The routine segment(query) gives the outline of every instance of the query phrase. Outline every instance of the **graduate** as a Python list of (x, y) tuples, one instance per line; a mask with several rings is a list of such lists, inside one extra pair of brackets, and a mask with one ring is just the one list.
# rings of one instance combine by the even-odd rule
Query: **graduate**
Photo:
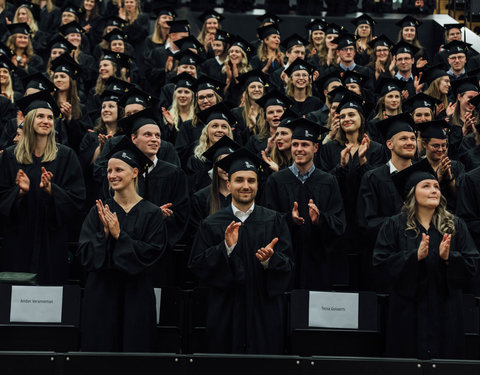
[[(387, 291), (388, 285), (382, 275), (373, 276), (374, 271), (371, 266), (371, 254), (379, 229), (386, 219), (400, 212), (402, 204), (401, 198), (392, 181), (392, 175), (410, 166), (415, 155), (416, 149), (416, 139), (413, 127), (413, 121), (410, 115), (405, 113), (385, 119), (377, 124), (381, 131), (387, 147), (391, 153), (391, 157), (387, 164), (368, 171), (362, 176), (357, 201), (357, 223), (362, 233), (358, 243), (359, 248), (363, 248), (363, 257), (364, 261), (362, 281), (367, 288), (375, 288), (376, 290)], [(376, 285), (370, 284), (377, 281)]]
[(88, 272), (83, 301), (82, 324), (82, 342), (81, 346), (83, 351), (103, 351), (150, 352), (154, 350), (155, 336), (155, 298), (151, 278), (150, 267), (158, 261), (167, 247), (167, 233), (162, 211), (158, 206), (142, 198), (137, 191), (139, 175), (143, 174), (153, 163), (126, 137), (108, 154), (108, 183), (115, 194), (104, 202), (97, 200), (84, 221), (80, 236), (77, 254), (81, 263)]
[(16, 146), (7, 148), (0, 159), (0, 213), (6, 220), (5, 235), (1, 254), (0, 271), (37, 273), (39, 285), (61, 285), (67, 282), (68, 275), (67, 250), (67, 227), (77, 216), (85, 198), (85, 188), (79, 162), (73, 150), (55, 142), (54, 119), (61, 112), (50, 93), (43, 91), (24, 97), (16, 102), (25, 117), (23, 129), (23, 136)]
[(439, 183), (427, 160), (422, 161), (397, 173), (393, 178), (396, 187), (404, 202), (401, 213), (386, 219), (380, 230), (375, 246), (373, 261), (374, 265), (383, 268), (388, 272), (392, 285), (390, 293), (386, 329), (386, 355), (390, 357), (416, 357), (421, 359), (442, 358), (463, 358), (465, 354), (465, 342), (463, 320), (462, 288), (469, 284), (476, 271), (479, 254), (464, 222), (447, 211), (445, 198), (441, 194)]
[[(142, 174), (139, 179), (139, 193), (147, 200), (162, 208), (165, 217), (165, 221), (168, 234), (168, 242), (171, 250), (182, 236), (185, 230), (190, 212), (190, 208), (186, 177), (181, 168), (160, 159), (157, 155), (161, 147), (160, 128), (153, 115), (151, 109), (147, 108), (119, 121), (118, 125), (124, 132), (125, 136), (129, 138), (153, 163), (148, 172), (148, 180)], [(99, 184), (103, 185), (102, 197), (108, 197), (109, 193), (105, 184), (105, 180), (107, 176), (107, 165), (108, 161), (107, 156), (113, 147), (112, 141), (118, 142), (121, 138), (115, 137), (106, 143), (100, 155), (94, 163), (94, 177)]]
[(425, 156), (432, 168), (436, 173), (442, 195), (447, 199), (447, 208), (450, 212), (455, 213), (458, 190), (463, 180), (465, 169), (462, 163), (455, 160), (451, 160), (448, 156), (448, 138), (447, 134), (449, 129), (449, 124), (444, 120), (435, 120), (437, 121), (425, 122), (417, 125), (422, 139), (422, 145), (425, 152)]
[(207, 319), (208, 351), (220, 353), (283, 354), (285, 349), (286, 311), (284, 292), (289, 289), (293, 275), (293, 258), (291, 241), (286, 220), (281, 214), (256, 204), (255, 200), (258, 188), (258, 174), (263, 162), (245, 149), (240, 149), (217, 162), (217, 166), (228, 173), (228, 186), (232, 199), (232, 204), (201, 221), (193, 246), (189, 261), (189, 267), (201, 283), (209, 288)]
[(338, 273), (345, 265), (334, 246), (339, 237), (344, 231), (346, 226), (344, 209), (340, 191), (337, 181), (334, 176), (318, 169), (313, 163), (314, 155), (318, 149), (318, 139), (321, 130), (320, 126), (308, 120), (300, 118), (286, 124), (292, 131), (292, 142), (291, 149), (293, 162), (291, 166), (273, 174), (268, 178), (264, 190), (264, 205), (286, 215), (292, 239), (295, 256), (295, 288), (319, 290), (330, 290), (333, 282), (337, 280)]

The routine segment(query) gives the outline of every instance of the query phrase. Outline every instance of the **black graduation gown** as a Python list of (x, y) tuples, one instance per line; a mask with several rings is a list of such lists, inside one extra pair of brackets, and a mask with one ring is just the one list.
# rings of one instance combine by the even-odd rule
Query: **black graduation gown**
[[(250, 64), (252, 68), (252, 70), (258, 69), (263, 70), (263, 69), (266, 65), (268, 61), (269, 60), (261, 61), (258, 55), (254, 55), (250, 61)], [(275, 70), (284, 67), (275, 59), (269, 67), (266, 73), (266, 74), (270, 74), (274, 72)]]
[(208, 59), (201, 65), (200, 69), (202, 71), (201, 72), (209, 77), (213, 78), (219, 81), (223, 81), (225, 80), (225, 76), (222, 72), (223, 64), (219, 63), (216, 57)]
[[(430, 230), (426, 230), (417, 222), (420, 232), (417, 236), (413, 230), (406, 231), (406, 216), (402, 213), (387, 219), (380, 230), (375, 247), (373, 261), (375, 266), (381, 266), (387, 270), (392, 284), (390, 295), (386, 327), (386, 356), (403, 357), (417, 357), (422, 359), (439, 358), (463, 358), (465, 349), (463, 321), (462, 287), (470, 281), (475, 272), (479, 254), (463, 220), (454, 218), (456, 234), (452, 236), (448, 265), (439, 257), (439, 246), (443, 236), (431, 223)], [(422, 232), (430, 236), (428, 257), (418, 262), (418, 248), (422, 238)]]
[(480, 146), (475, 146), (463, 154), (460, 160), (461, 160), (464, 165), (467, 172), (472, 170), (479, 166), (480, 166)]
[(327, 124), (329, 115), (329, 108), (324, 105), (319, 109), (315, 111), (308, 113), (306, 116), (307, 119), (317, 123), (318, 124), (323, 126)]
[(292, 99), (292, 100), (294, 104), (289, 108), (300, 116), (304, 116), (310, 113), (318, 110), (322, 108), (322, 103), (320, 99), (316, 97), (312, 96), (308, 96), (305, 101), (301, 102), (297, 101), (292, 97), (289, 98)]
[[(265, 206), (285, 214), (292, 237), (296, 269), (295, 288), (321, 290), (330, 290), (331, 284), (338, 281), (339, 271), (346, 266), (342, 263), (343, 257), (335, 246), (338, 239), (344, 232), (346, 224), (343, 204), (339, 188), (335, 177), (316, 168), (304, 184), (295, 176), (288, 167), (271, 175), (266, 182), (264, 189), (264, 202)], [(311, 198), (320, 211), (319, 225), (315, 225), (311, 222), (308, 211), (308, 203)], [(292, 222), (291, 214), (294, 201), (298, 202), (299, 214), (305, 220), (305, 224), (298, 226)]]
[[(85, 196), (85, 188), (81, 170), (77, 157), (71, 149), (59, 144), (56, 160), (49, 162), (42, 162), (40, 158), (34, 158), (33, 164), (28, 165), (18, 164), (14, 154), (14, 146), (7, 148), (0, 159), (0, 214), (7, 219), (5, 225), (5, 236), (3, 244), (0, 269), (4, 271), (27, 272), (38, 273), (38, 280), (40, 284), (55, 284), (60, 285), (66, 282), (68, 277), (67, 244), (68, 224), (73, 222), (82, 206)], [(19, 169), (23, 170), (30, 179), (30, 191), (22, 197), (18, 197), (19, 189), (15, 181)], [(52, 196), (46, 193), (39, 187), (42, 166), (52, 173)]]
[(199, 190), (207, 186), (211, 183), (211, 179), (208, 173), (212, 168), (213, 164), (207, 160), (203, 161), (198, 158), (193, 154), (188, 160), (187, 164), (187, 168), (186, 172), (188, 177), (189, 190), (190, 194), (193, 194)]
[(268, 142), (268, 138), (262, 139), (260, 139), (258, 134), (253, 135), (249, 137), (249, 138), (245, 146), (248, 150), (260, 157), (261, 157), (261, 151), (265, 150), (267, 146)]
[(198, 118), (196, 126), (193, 126), (192, 121), (188, 120), (182, 123), (182, 125), (179, 129), (176, 139), (175, 144), (175, 149), (177, 152), (181, 162), (182, 168), (186, 167), (188, 159), (193, 153), (196, 143), (200, 137), (201, 133), (203, 129), (204, 125)]
[[(226, 227), (233, 221), (238, 222), (238, 218), (234, 216), (230, 206), (208, 217), (201, 223), (195, 239), (189, 261), (189, 267), (202, 283), (209, 287), (207, 320), (208, 348), (209, 352), (224, 353), (274, 354), (283, 354), (284, 350), (286, 325), (286, 308), (284, 294), (290, 287), (293, 274), (292, 247), (287, 224), (283, 216), (275, 211), (256, 205), (252, 213), (240, 227), (238, 241), (232, 253), (228, 257), (224, 239)], [(255, 256), (257, 251), (271, 242), (276, 237), (280, 238), (274, 249), (274, 253), (265, 269)]]
[[(200, 225), (200, 222), (209, 216), (210, 212), (211, 189), (211, 185), (209, 185), (199, 190), (192, 195), (191, 202), (191, 213), (189, 223), (189, 229), (188, 233), (193, 239)], [(218, 196), (223, 207), (226, 207), (231, 204), (231, 196), (229, 195), (225, 197), (220, 192)]]
[(150, 352), (154, 350), (155, 334), (155, 299), (149, 267), (159, 260), (167, 247), (167, 235), (161, 210), (150, 202), (141, 199), (127, 214), (112, 198), (105, 202), (117, 215), (121, 230), (119, 238), (115, 240), (112, 236), (105, 237), (104, 227), (99, 218), (96, 206), (92, 207), (83, 224), (79, 240), (78, 255), (81, 263), (88, 272), (83, 302), (82, 321), (82, 350), (109, 352), (115, 351), (138, 352)]

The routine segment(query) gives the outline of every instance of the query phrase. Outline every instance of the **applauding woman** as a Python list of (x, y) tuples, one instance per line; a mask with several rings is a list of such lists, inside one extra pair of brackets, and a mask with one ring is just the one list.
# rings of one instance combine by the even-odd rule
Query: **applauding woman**
[(162, 255), (167, 244), (167, 237), (161, 209), (138, 195), (137, 190), (137, 176), (143, 174), (153, 162), (134, 146), (128, 138), (124, 137), (121, 142), (110, 152), (107, 171), (109, 184), (114, 193), (113, 199), (109, 199), (103, 204), (100, 200), (90, 211), (83, 225), (79, 240), (78, 254), (82, 264), (89, 273), (85, 288), (82, 329), (82, 350), (87, 351), (122, 351), (137, 352), (152, 351), (155, 337), (155, 298), (149, 269)]
[(401, 213), (387, 219), (380, 230), (374, 250), (374, 265), (384, 267), (388, 274), (392, 285), (390, 293), (389, 310), (386, 328), (386, 347), (388, 356), (426, 358), (460, 358), (464, 357), (465, 345), (463, 323), (462, 288), (469, 283), (476, 270), (477, 261), (479, 254), (464, 222), (447, 211), (445, 198), (441, 195), (439, 182), (426, 159), (399, 172), (392, 177), (405, 202)]
[(6, 218), (5, 235), (1, 257), (1, 271), (37, 273), (39, 284), (61, 284), (66, 282), (68, 273), (67, 252), (67, 226), (77, 215), (85, 198), (85, 188), (78, 159), (71, 149), (55, 142), (54, 119), (60, 112), (55, 100), (44, 90), (18, 100), (17, 104), (25, 117), (23, 129), (24, 134), (18, 144), (5, 150), (0, 161), (0, 214)]

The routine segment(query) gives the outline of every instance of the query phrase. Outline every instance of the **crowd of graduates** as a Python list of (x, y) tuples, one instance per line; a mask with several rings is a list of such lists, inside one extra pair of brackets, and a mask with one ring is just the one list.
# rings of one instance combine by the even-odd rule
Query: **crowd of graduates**
[(0, 1), (0, 26), (3, 30), (0, 48), (0, 209), (3, 239), (0, 255), (0, 271), (36, 274), (39, 285), (62, 285), (69, 281), (67, 242), (78, 242), (76, 257), (86, 274), (82, 330), (82, 350), (150, 351), (154, 340), (155, 308), (152, 278), (172, 286), (172, 250), (185, 243), (189, 254), (188, 267), (196, 285), (209, 287), (207, 325), (210, 352), (284, 353), (286, 328), (285, 293), (293, 289), (344, 291), (372, 290), (391, 294), (387, 331), (387, 354), (397, 356), (462, 358), (464, 348), (461, 305), (462, 293), (480, 294), (480, 281), (476, 267), (480, 237), (480, 85), (480, 56), (462, 40), (462, 24), (444, 24), (445, 42), (437, 52), (419, 44), (422, 22), (409, 14), (396, 23), (398, 40), (374, 33), (376, 21), (365, 13), (341, 26), (316, 17), (296, 26), (298, 34), (280, 35), (281, 18), (271, 13), (258, 17), (257, 40), (246, 41), (241, 30), (223, 30), (224, 16), (209, 8), (198, 17), (201, 32), (194, 37), (189, 20), (177, 18), (176, 9), (155, 1), (143, 12), (140, 0), (67, 2), (59, 7), (50, 0), (15, 3)]

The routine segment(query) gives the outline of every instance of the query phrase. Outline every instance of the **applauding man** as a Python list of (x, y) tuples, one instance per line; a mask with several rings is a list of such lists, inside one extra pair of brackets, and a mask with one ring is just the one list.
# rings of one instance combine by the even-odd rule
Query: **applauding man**
[(284, 352), (285, 320), (285, 309), (283, 293), (290, 287), (293, 269), (291, 242), (286, 221), (281, 214), (254, 204), (258, 188), (258, 171), (263, 161), (245, 149), (240, 149), (216, 163), (218, 167), (229, 173), (227, 185), (233, 201), (230, 206), (211, 215), (202, 222), (193, 245), (189, 263), (189, 267), (202, 283), (210, 287), (207, 317), (207, 329), (209, 341), (210, 352), (243, 353), (259, 353), (280, 354)]
[(286, 214), (288, 220), (293, 241), (295, 254), (296, 273), (295, 288), (330, 290), (332, 284), (338, 280), (335, 275), (340, 275), (339, 269), (344, 269), (345, 263), (334, 246), (339, 237), (345, 231), (345, 217), (343, 203), (336, 177), (315, 167), (313, 162), (314, 156), (318, 149), (318, 138), (322, 127), (302, 117), (287, 124), (292, 130), (292, 153), (293, 165), (270, 176), (265, 186), (264, 199), (266, 206)]

